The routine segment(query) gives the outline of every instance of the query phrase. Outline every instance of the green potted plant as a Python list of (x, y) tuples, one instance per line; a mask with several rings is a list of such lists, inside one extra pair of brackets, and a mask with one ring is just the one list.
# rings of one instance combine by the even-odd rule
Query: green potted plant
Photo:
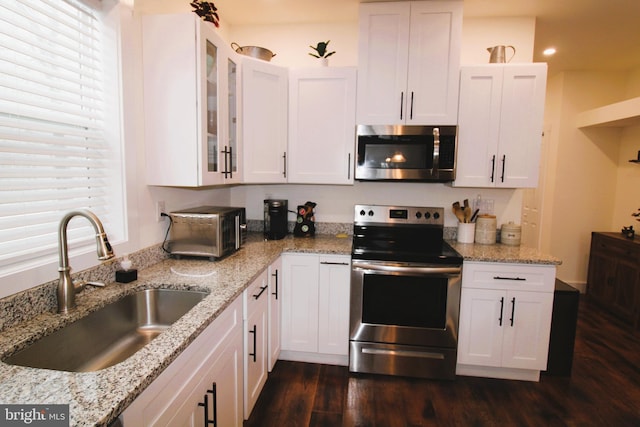
[(328, 65), (328, 58), (337, 52), (334, 51), (328, 52), (327, 49), (330, 40), (324, 42), (318, 42), (316, 46), (308, 46), (315, 52), (310, 52), (309, 55), (322, 60), (323, 65)]

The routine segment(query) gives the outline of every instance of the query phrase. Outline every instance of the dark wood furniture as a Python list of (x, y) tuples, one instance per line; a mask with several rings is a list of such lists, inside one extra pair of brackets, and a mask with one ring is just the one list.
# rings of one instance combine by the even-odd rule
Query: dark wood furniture
[(591, 299), (628, 323), (631, 327), (640, 328), (640, 235), (634, 239), (628, 239), (621, 233), (593, 232), (592, 235), (587, 284), (587, 293)]

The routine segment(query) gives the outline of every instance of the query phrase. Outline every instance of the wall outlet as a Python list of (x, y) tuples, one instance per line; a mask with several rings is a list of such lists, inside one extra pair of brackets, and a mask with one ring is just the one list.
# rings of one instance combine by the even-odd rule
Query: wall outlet
[(156, 218), (157, 222), (161, 222), (163, 218), (161, 214), (163, 213), (167, 213), (165, 211), (166, 207), (165, 206), (165, 201), (159, 201), (157, 202), (156, 203)]

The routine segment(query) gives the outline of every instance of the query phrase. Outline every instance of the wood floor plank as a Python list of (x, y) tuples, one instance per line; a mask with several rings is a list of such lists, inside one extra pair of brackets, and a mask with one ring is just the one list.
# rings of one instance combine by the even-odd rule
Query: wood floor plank
[(430, 380), (349, 373), (346, 367), (278, 361), (245, 427), (295, 426), (332, 427), (387, 427), (530, 426), (534, 427), (599, 426), (611, 427), (640, 425), (640, 333), (591, 303), (585, 298), (581, 298), (571, 377), (542, 375), (540, 382), (513, 381), (459, 376), (453, 381)]

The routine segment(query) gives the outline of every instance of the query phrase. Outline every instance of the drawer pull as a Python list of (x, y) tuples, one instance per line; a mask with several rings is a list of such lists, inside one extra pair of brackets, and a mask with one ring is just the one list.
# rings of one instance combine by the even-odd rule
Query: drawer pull
[(323, 265), (342, 265), (347, 266), (350, 264), (347, 262), (333, 262), (323, 261), (319, 263)]
[(496, 280), (509, 280), (520, 281), (524, 281), (528, 280), (526, 278), (516, 277), (510, 277), (494, 276), (493, 279)]
[(257, 301), (259, 298), (264, 292), (268, 287), (269, 286), (264, 286), (266, 287), (260, 287), (260, 291), (257, 295), (253, 295), (253, 296)]

